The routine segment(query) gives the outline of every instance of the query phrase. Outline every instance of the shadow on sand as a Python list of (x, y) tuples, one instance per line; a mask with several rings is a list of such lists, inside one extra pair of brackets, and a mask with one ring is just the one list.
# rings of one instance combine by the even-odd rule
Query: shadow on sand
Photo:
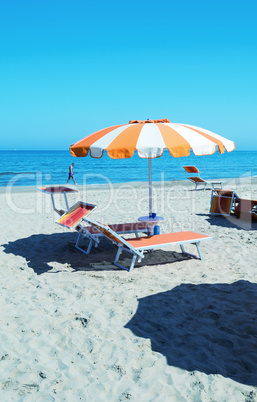
[(219, 374), (240, 383), (257, 386), (257, 284), (246, 281), (239, 281), (231, 284), (182, 284), (169, 291), (145, 297), (139, 300), (138, 309), (134, 316), (125, 327), (129, 329), (137, 336), (150, 339), (153, 351), (163, 354), (167, 359), (168, 364), (190, 371), (197, 370), (206, 374)]
[(206, 218), (206, 220), (210, 225), (215, 226), (219, 226), (229, 228), (235, 228), (239, 230), (253, 231), (257, 231), (257, 222), (252, 220), (250, 213), (249, 215), (249, 219), (244, 219), (238, 218), (235, 216), (212, 215), (210, 214), (199, 214), (198, 212), (197, 216), (207, 217)]
[[(83, 254), (75, 248), (76, 237), (76, 233), (55, 233), (53, 234), (37, 234), (11, 242), (2, 245), (6, 254), (11, 254), (25, 258), (29, 267), (33, 269), (38, 275), (53, 270), (53, 263), (65, 264), (65, 266), (71, 268), (75, 271), (81, 271), (112, 270), (116, 271), (121, 269), (113, 265), (117, 248), (107, 240), (102, 239), (100, 245), (96, 250), (93, 246), (90, 255)], [(140, 264), (136, 264), (135, 269), (147, 265), (158, 265), (176, 262), (191, 259), (191, 257), (178, 253), (169, 251), (157, 250), (153, 253), (147, 254)], [(121, 260), (127, 257), (127, 254), (123, 254)], [(125, 265), (129, 266), (129, 260)], [(55, 268), (54, 273), (58, 272)], [(87, 241), (85, 241), (85, 246), (87, 245)]]
[[(2, 245), (6, 254), (11, 254), (25, 258), (29, 268), (32, 268), (38, 275), (53, 270), (53, 263), (65, 264), (64, 266), (71, 268), (74, 270), (94, 270), (89, 264), (101, 260), (102, 252), (104, 247), (100, 246), (98, 252), (96, 252), (93, 247), (92, 253), (89, 257), (75, 248), (76, 234), (72, 233), (56, 233), (52, 234), (36, 234), (26, 238), (22, 238)], [(107, 251), (111, 262), (114, 255), (114, 250), (111, 245)], [(56, 269), (54, 272), (58, 272)]]

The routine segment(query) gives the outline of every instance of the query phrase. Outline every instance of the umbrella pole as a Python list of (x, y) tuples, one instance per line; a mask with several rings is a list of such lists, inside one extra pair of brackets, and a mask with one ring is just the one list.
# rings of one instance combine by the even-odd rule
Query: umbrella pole
[(151, 163), (151, 158), (148, 159), (149, 167), (148, 165), (149, 169), (149, 216), (151, 216), (152, 212), (152, 180)]

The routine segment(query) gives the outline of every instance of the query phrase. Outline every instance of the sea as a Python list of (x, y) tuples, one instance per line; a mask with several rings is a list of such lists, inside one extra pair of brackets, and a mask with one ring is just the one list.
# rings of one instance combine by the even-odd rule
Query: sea
[[(95, 159), (89, 156), (80, 158), (72, 157), (69, 151), (0, 151), (0, 186), (35, 186), (61, 184), (66, 184), (68, 176), (68, 169), (71, 163), (75, 163), (74, 169), (74, 173), (77, 184), (82, 185), (99, 185), (113, 183), (138, 182), (148, 181), (148, 160), (139, 158), (136, 152), (132, 158), (126, 159), (112, 159), (105, 153), (101, 159)], [(161, 157), (151, 160), (152, 170), (152, 181), (158, 181), (185, 180), (185, 173), (183, 166), (194, 165), (200, 170), (202, 178), (207, 180), (221, 178), (228, 178), (257, 176), (257, 151), (235, 151), (228, 153), (220, 154), (217, 151), (215, 154), (206, 156), (196, 156), (192, 153), (187, 157), (173, 158), (166, 149), (164, 153)], [(73, 184), (72, 179), (69, 184)]]

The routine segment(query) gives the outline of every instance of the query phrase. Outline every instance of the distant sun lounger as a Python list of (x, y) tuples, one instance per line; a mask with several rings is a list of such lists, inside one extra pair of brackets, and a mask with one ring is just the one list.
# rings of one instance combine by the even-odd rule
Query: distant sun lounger
[(229, 216), (233, 210), (235, 210), (237, 204), (239, 199), (240, 199), (237, 194), (233, 191), (232, 190), (214, 189), (216, 190), (212, 190), (210, 208), (210, 213), (214, 214), (219, 215)]
[[(78, 190), (65, 186), (48, 186), (44, 187), (38, 187), (38, 191), (39, 190), (47, 194), (50, 194), (51, 196), (52, 205), (55, 212), (56, 212), (60, 215), (64, 214), (69, 208), (68, 200), (67, 198), (67, 194), (70, 193), (78, 192)], [(64, 197), (66, 208), (66, 210), (56, 208), (54, 197), (55, 194), (62, 194)]]
[[(114, 244), (117, 246), (117, 251), (114, 263), (114, 265), (131, 272), (137, 260), (139, 263), (143, 257), (144, 259), (144, 251), (147, 251), (157, 249), (168, 246), (180, 245), (181, 250), (183, 253), (197, 258), (197, 256), (185, 252), (184, 245), (187, 244), (195, 244), (198, 251), (199, 259), (203, 259), (200, 247), (200, 242), (206, 240), (211, 240), (212, 238), (208, 236), (188, 231), (183, 232), (171, 233), (149, 236), (139, 237), (131, 239), (125, 239), (108, 226), (87, 218), (85, 220), (93, 227), (97, 229), (101, 233)], [(119, 263), (119, 259), (123, 251), (133, 256), (132, 257), (129, 269)]]
[(210, 213), (212, 214), (228, 216), (231, 215), (235, 215), (240, 218), (245, 218), (247, 219), (252, 218), (253, 220), (257, 220), (257, 200), (242, 199), (232, 190), (227, 190), (217, 189), (212, 191), (210, 207)]
[(204, 185), (204, 191), (208, 183), (209, 184), (212, 186), (212, 189), (216, 188), (217, 185), (220, 189), (221, 188), (224, 181), (220, 180), (210, 180), (208, 181), (204, 180), (200, 177), (200, 173), (199, 169), (194, 166), (183, 166), (183, 167), (185, 170), (186, 178), (195, 184), (195, 190), (197, 190), (198, 185)]

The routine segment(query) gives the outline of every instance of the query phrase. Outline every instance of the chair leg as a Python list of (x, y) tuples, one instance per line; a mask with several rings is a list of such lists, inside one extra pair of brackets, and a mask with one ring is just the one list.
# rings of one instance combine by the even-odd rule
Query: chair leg
[(114, 263), (117, 263), (122, 252), (122, 248), (120, 247), (118, 247), (115, 259)]
[(132, 260), (130, 266), (129, 271), (130, 273), (133, 269), (136, 261), (137, 256), (134, 254), (132, 258)]
[(203, 260), (203, 258), (200, 247), (200, 243), (199, 242), (195, 242), (197, 243), (193, 243), (196, 245), (198, 253), (199, 256), (197, 256), (193, 254), (186, 252), (183, 245), (181, 243), (180, 247), (183, 254), (191, 256), (198, 259)]
[(78, 233), (78, 235), (75, 246), (76, 248), (80, 249), (78, 245), (79, 245), (79, 242), (81, 234), (82, 233)]
[(130, 270), (118, 262), (119, 260), (119, 258), (122, 252), (122, 247), (118, 247), (114, 263), (114, 265), (118, 267), (127, 271), (128, 271)]
[(66, 192), (63, 192), (63, 194), (65, 199), (66, 209), (69, 210), (69, 207), (67, 197)]
[(90, 238), (89, 244), (86, 252), (87, 256), (90, 252), (93, 244), (93, 240)]
[(80, 247), (79, 248), (79, 243), (80, 237), (81, 235), (85, 236), (81, 233), (79, 233), (78, 236), (75, 246), (75, 248), (84, 253), (88, 255), (90, 252), (93, 244), (93, 240), (91, 237), (89, 240), (89, 244), (86, 251), (84, 250)]
[(199, 257), (202, 261), (203, 260), (202, 251), (201, 253), (200, 244), (201, 243), (197, 242), (196, 245), (198, 251)]
[(53, 210), (56, 210), (56, 207), (55, 206), (53, 194), (51, 192), (51, 199), (53, 207)]
[(115, 259), (114, 264), (114, 265), (127, 271), (130, 272), (133, 270), (136, 261), (137, 255), (135, 254), (133, 254), (131, 262), (129, 269), (124, 266), (118, 262), (119, 260), (119, 258), (123, 250), (122, 247), (118, 247), (118, 248)]

